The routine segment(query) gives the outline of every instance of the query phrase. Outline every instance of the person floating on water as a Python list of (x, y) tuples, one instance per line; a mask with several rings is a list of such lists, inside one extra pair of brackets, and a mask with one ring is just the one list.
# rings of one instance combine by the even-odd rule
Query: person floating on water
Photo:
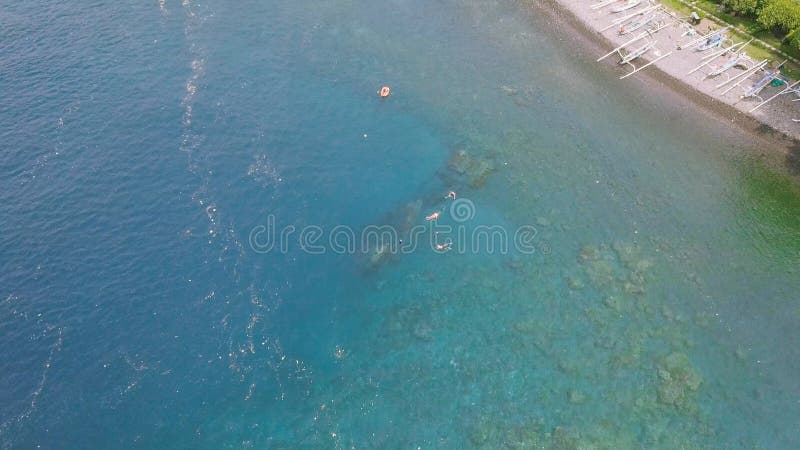
[(451, 250), (453, 241), (449, 238), (446, 238), (442, 244), (435, 243), (439, 238), (439, 233), (438, 231), (434, 233), (434, 249), (439, 252), (443, 253)]
[(383, 86), (378, 93), (381, 98), (385, 98), (390, 96), (389, 95), (391, 94), (391, 91), (389, 87), (387, 86)]
[[(441, 213), (441, 211), (437, 211), (425, 217), (426, 221), (430, 221), (438, 219)], [(451, 199), (455, 200), (457, 198), (456, 193), (457, 192), (450, 190), (452, 191), (449, 191), (445, 198), (446, 199)]]

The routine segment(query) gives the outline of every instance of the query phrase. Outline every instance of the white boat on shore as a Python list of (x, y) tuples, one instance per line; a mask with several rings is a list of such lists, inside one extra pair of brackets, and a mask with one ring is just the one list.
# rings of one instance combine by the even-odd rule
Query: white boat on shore
[(724, 61), (720, 64), (716, 66), (711, 66), (711, 71), (707, 74), (705, 78), (709, 78), (714, 77), (720, 75), (724, 73), (728, 70), (741, 63), (747, 59), (747, 55), (743, 52), (739, 51), (731, 55)]
[(721, 47), (728, 35), (724, 32), (720, 32), (710, 37), (704, 42), (697, 46), (696, 50), (699, 52), (703, 52), (712, 48), (716, 48)]
[(619, 65), (630, 64), (634, 60), (643, 55), (656, 46), (656, 41), (648, 41), (647, 43), (635, 49), (628, 52), (622, 56)]
[(643, 27), (648, 25), (657, 18), (657, 14), (651, 14), (644, 17), (638, 18), (623, 24), (620, 26), (619, 33), (620, 35), (624, 35), (638, 30)]
[(622, 0), (622, 5), (612, 8), (611, 11), (613, 13), (618, 13), (626, 11), (637, 6), (642, 3), (643, 0)]
[(780, 79), (782, 84), (786, 84), (787, 80), (781, 76), (780, 71), (782, 65), (773, 70), (769, 70), (760, 78), (751, 85), (751, 87), (744, 90), (743, 98), (747, 98), (751, 97), (760, 98), (760, 94), (762, 90), (776, 79)]

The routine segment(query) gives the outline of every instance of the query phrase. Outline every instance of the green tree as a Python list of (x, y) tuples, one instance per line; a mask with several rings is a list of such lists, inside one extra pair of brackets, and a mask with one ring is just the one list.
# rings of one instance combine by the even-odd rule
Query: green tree
[(784, 41), (790, 46), (795, 49), (800, 49), (800, 30), (795, 29), (784, 38)]
[(759, 6), (759, 0), (722, 0), (722, 2), (725, 6), (733, 11), (738, 14), (744, 16), (754, 16)]
[(786, 33), (790, 32), (800, 26), (800, 5), (794, 0), (766, 0), (758, 15), (757, 19), (759, 23), (767, 28)]

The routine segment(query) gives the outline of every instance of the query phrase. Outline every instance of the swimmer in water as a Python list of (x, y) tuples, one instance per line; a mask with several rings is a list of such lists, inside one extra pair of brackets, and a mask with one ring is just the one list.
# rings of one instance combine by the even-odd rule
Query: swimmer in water
[(443, 243), (441, 244), (435, 244), (435, 247), (436, 251), (442, 252), (446, 252), (450, 250), (452, 245), (452, 240), (448, 239)]
[(456, 199), (456, 195), (455, 191), (449, 191), (446, 197), (444, 198), (448, 199), (452, 199), (454, 200)]
[(437, 219), (440, 216), (441, 212), (442, 211), (437, 211), (430, 215), (426, 216), (425, 220), (429, 221)]

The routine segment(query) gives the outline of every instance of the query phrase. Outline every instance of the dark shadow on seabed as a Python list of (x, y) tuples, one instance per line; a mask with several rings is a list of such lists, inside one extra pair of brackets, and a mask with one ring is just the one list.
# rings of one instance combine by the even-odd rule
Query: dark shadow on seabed
[(782, 164), (789, 174), (795, 177), (800, 176), (800, 141), (795, 140), (778, 131), (765, 124), (758, 124), (753, 127), (754, 133), (760, 138), (765, 140), (767, 145), (771, 144), (779, 148), (784, 148), (785, 154)]
[(787, 148), (786, 164), (785, 162), (786, 167), (792, 175), (800, 176), (800, 142), (796, 142)]

